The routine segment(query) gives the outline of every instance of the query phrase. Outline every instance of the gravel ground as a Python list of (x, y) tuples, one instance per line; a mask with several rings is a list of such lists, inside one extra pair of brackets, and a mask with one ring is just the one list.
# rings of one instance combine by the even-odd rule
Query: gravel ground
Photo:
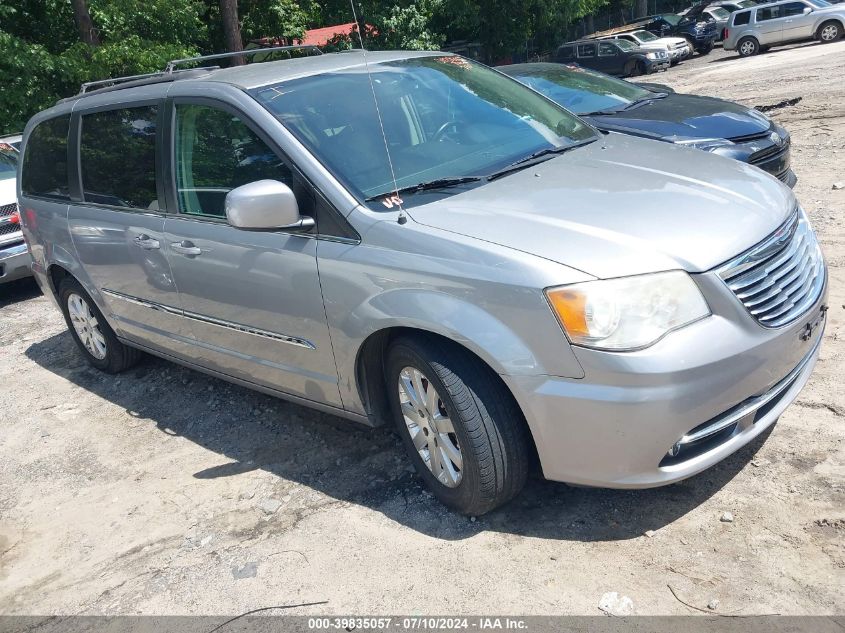
[(680, 90), (724, 97), (761, 107), (800, 97), (800, 102), (769, 112), (793, 132), (793, 165), (801, 180), (795, 190), (817, 227), (830, 265), (831, 307), (821, 358), (810, 384), (768, 435), (702, 475), (671, 487), (644, 491), (596, 491), (533, 479), (522, 496), (505, 508), (474, 521), (447, 513), (420, 485), (408, 468), (397, 438), (387, 429), (369, 430), (151, 358), (117, 378), (90, 369), (77, 352), (59, 314), (30, 282), (0, 288), (0, 508), (0, 614), (235, 614), (258, 607), (320, 601), (327, 605), (294, 609), (295, 613), (597, 614), (601, 595), (613, 591), (631, 598), (636, 614), (696, 614), (679, 600), (723, 614), (841, 614), (845, 609), (845, 476), (843, 442), (845, 387), (842, 338), (845, 247), (845, 190), (832, 189), (845, 175), (845, 41), (836, 44), (793, 47), (742, 61), (717, 50), (650, 79)]

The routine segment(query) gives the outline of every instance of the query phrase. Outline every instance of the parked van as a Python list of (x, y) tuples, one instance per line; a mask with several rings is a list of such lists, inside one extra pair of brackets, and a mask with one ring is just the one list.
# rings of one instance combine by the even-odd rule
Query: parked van
[(742, 58), (766, 51), (772, 46), (807, 40), (816, 39), (823, 43), (829, 43), (840, 39), (845, 31), (845, 6), (831, 4), (825, 0), (785, 0), (756, 6), (752, 8), (735, 12), (731, 15), (729, 25), (725, 32), (724, 45), (725, 50), (736, 50)]
[(770, 427), (808, 381), (817, 359), (825, 322), (827, 273), (815, 234), (789, 187), (753, 166), (700, 151), (598, 130), (516, 80), (468, 59), (446, 53), (357, 51), (234, 67), (168, 71), (87, 91), (35, 116), (26, 126), (18, 194), (36, 280), (62, 311), (73, 339), (90, 364), (106, 372), (124, 371), (148, 352), (215, 376), (365, 424), (395, 423), (417, 472), (442, 502), (468, 515), (484, 514), (518, 494), (534, 461), (548, 479), (593, 486), (639, 488), (667, 484), (694, 475), (731, 454)]

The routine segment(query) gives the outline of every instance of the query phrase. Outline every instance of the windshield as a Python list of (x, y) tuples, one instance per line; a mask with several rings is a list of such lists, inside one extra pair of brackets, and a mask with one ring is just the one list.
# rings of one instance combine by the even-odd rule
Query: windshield
[(826, 1), (827, 0), (807, 0), (809, 3), (818, 8), (822, 8), (832, 6), (832, 4), (831, 3)]
[(637, 31), (632, 34), (642, 42), (646, 42), (653, 41), (659, 39), (658, 37), (648, 31), (644, 31), (640, 30), (642, 31)]
[(723, 8), (719, 7), (714, 7), (709, 9), (709, 13), (715, 17), (716, 19), (723, 20), (727, 19), (730, 15), (728, 11)]
[(652, 92), (630, 83), (596, 72), (579, 67), (556, 64), (527, 64), (502, 68), (503, 71), (577, 114), (583, 114), (623, 107), (639, 100), (654, 96)]
[[(376, 64), (371, 62), (372, 88), (365, 68), (361, 65), (254, 89), (250, 93), (287, 127), (359, 200), (388, 195), (397, 189), (435, 180), (487, 175), (542, 149), (566, 147), (595, 137), (596, 131), (578, 118), (515, 81), (484, 66), (456, 55), (413, 58)], [(372, 92), (376, 94), (396, 180), (395, 188)]]
[(671, 25), (675, 26), (679, 24), (684, 18), (681, 16), (670, 14), (665, 15), (661, 16), (662, 19)]
[(16, 176), (17, 160), (12, 151), (0, 150), (0, 180), (14, 179)]

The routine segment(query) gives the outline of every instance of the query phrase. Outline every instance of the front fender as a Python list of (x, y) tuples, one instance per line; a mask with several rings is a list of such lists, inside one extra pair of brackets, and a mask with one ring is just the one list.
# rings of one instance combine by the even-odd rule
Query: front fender
[(361, 231), (371, 242), (354, 245), (320, 241), (318, 254), (320, 278), (344, 406), (353, 411), (364, 413), (357, 377), (357, 362), (360, 351), (371, 336), (392, 328), (409, 328), (443, 336), (467, 348), (501, 375), (555, 375), (579, 379), (585, 375), (546, 300), (542, 288), (589, 279), (585, 274), (527, 254), (455, 234), (416, 225), (376, 222), (369, 231)]

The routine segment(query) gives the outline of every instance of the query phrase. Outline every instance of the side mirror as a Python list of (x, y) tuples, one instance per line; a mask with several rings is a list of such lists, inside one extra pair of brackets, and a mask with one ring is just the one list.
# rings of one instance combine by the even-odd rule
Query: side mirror
[(803, 12), (804, 15), (811, 13), (814, 10), (810, 7), (804, 7)]
[(286, 184), (273, 180), (260, 180), (233, 189), (226, 195), (225, 202), (226, 217), (231, 226), (246, 230), (271, 230), (282, 229), (296, 231), (306, 231), (314, 226), (314, 218), (301, 216), (294, 193)]

